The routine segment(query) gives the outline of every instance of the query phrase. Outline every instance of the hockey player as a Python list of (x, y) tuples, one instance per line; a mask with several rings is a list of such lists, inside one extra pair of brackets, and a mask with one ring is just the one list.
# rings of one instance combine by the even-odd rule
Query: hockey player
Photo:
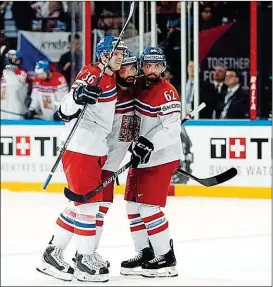
[[(20, 51), (13, 50), (9, 50), (6, 56), (6, 63), (1, 80), (1, 111), (1, 119), (22, 119), (27, 110), (26, 101), (28, 90), (27, 78), (27, 74), (24, 70), (20, 69), (20, 65), (22, 60), (22, 55)], [(11, 113), (18, 113), (18, 116)], [(19, 115), (22, 114), (22, 116)]]
[(34, 115), (42, 113), (43, 118), (47, 120), (58, 120), (57, 113), (58, 104), (61, 100), (68, 92), (68, 87), (64, 76), (60, 73), (51, 71), (49, 62), (46, 60), (41, 60), (36, 63), (35, 68), (35, 72), (36, 76), (33, 81), (33, 87), (31, 95), (31, 103), (25, 116), (26, 119), (33, 119)]
[[(127, 212), (130, 223), (130, 228), (136, 251), (139, 252), (137, 256), (121, 263), (121, 274), (126, 275), (131, 275), (135, 274), (135, 267), (141, 266), (141, 275), (148, 277), (169, 277), (178, 275), (175, 267), (176, 261), (173, 249), (173, 243), (170, 238), (169, 231), (168, 222), (161, 208), (165, 206), (168, 190), (172, 175), (179, 166), (182, 155), (181, 141), (180, 137), (181, 129), (181, 107), (179, 95), (174, 87), (161, 76), (166, 67), (166, 60), (162, 50), (158, 48), (149, 47), (145, 49), (140, 58), (140, 64), (144, 77), (138, 79), (135, 84), (136, 104), (136, 115), (138, 119), (140, 128), (139, 137), (130, 148), (132, 155), (133, 164), (128, 173), (125, 194), (125, 200), (127, 200)], [(153, 248), (154, 254), (149, 245), (149, 240)]]
[[(117, 77), (117, 101), (112, 131), (108, 137), (109, 152), (106, 163), (103, 167), (102, 176), (102, 181), (105, 181), (117, 171), (128, 150), (129, 147), (133, 140), (134, 132), (134, 101), (132, 89), (138, 70), (138, 58), (129, 51), (125, 55), (120, 70), (116, 73)], [(111, 183), (103, 189), (103, 202), (100, 203), (99, 212), (97, 215), (96, 243), (95, 247), (97, 250), (101, 236), (103, 230), (104, 218), (108, 211), (110, 206), (113, 201), (114, 187), (114, 182)]]
[[(112, 50), (118, 38), (111, 36), (106, 36), (98, 43), (96, 53), (100, 62), (92, 65), (87, 65), (82, 68), (73, 84), (69, 93), (62, 100), (59, 113), (65, 122), (66, 120), (64, 138), (66, 138), (76, 120), (83, 105), (88, 104), (87, 109), (74, 134), (62, 158), (63, 167), (67, 180), (69, 189), (78, 194), (85, 194), (96, 187), (101, 183), (101, 169), (105, 162), (108, 151), (107, 138), (112, 129), (117, 94), (116, 85), (115, 71), (119, 70), (123, 59), (123, 54), (127, 47), (123, 41), (119, 43), (101, 80), (98, 87), (94, 86), (97, 79)], [(54, 235), (43, 255), (41, 266), (36, 270), (63, 280), (72, 281), (73, 272), (78, 281), (95, 282), (105, 282), (109, 280), (109, 270), (98, 261), (94, 253), (95, 247), (96, 223), (96, 216), (99, 210), (98, 202), (102, 200), (102, 191), (83, 204), (75, 203), (75, 208), (68, 207), (60, 214)], [(63, 252), (72, 238), (73, 234), (75, 235), (77, 257), (76, 255), (75, 271), (64, 261)]]

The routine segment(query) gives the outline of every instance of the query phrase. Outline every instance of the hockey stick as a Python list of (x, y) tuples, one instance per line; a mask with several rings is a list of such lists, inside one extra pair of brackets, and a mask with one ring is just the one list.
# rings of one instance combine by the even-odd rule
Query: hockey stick
[[(77, 119), (68, 136), (65, 142), (61, 148), (58, 156), (43, 186), (44, 191), (47, 187), (63, 155), (66, 150), (68, 145), (76, 130), (80, 122), (83, 117), (86, 110), (89, 104), (85, 104)], [(112, 57), (120, 42), (125, 30), (126, 29), (133, 14), (134, 10), (134, 2), (132, 2), (130, 8), (130, 10), (128, 18), (118, 38), (118, 39), (109, 56), (107, 62), (103, 64), (104, 66), (100, 73), (100, 74), (96, 81), (95, 86), (97, 87), (99, 84), (105, 72), (105, 71), (109, 64)]]
[(238, 172), (236, 168), (233, 167), (222, 173), (212, 177), (202, 179), (198, 178), (187, 172), (179, 168), (176, 170), (180, 173), (196, 181), (202, 185), (206, 187), (209, 187), (217, 185), (225, 182), (231, 179), (236, 176)]
[[(23, 117), (24, 117), (24, 114), (22, 114), (14, 112), (1, 109), (0, 111), (6, 113), (12, 114), (13, 115), (17, 115)], [(41, 115), (34, 115), (35, 120), (36, 119), (39, 119), (44, 120), (43, 116)]]
[[(69, 200), (81, 203), (85, 202), (93, 196), (100, 192), (101, 190), (113, 181), (122, 173), (128, 168), (131, 166), (132, 162), (130, 161), (127, 163), (116, 172), (110, 177), (96, 188), (88, 193), (84, 195), (79, 195), (73, 192), (67, 188), (65, 186), (64, 193), (65, 195)], [(185, 123), (187, 121), (191, 119), (206, 106), (205, 103), (201, 103), (197, 108), (186, 115), (186, 117), (181, 120), (181, 125)], [(157, 127), (153, 128), (156, 129)]]

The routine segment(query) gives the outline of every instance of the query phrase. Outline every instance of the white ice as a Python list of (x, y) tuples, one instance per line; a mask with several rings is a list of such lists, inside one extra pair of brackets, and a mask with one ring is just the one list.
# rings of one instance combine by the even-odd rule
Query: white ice
[[(72, 282), (67, 283), (39, 273), (35, 269), (46, 246), (52, 235), (56, 218), (66, 204), (66, 200), (62, 194), (14, 192), (1, 191), (1, 286), (19, 285), (23, 286), (46, 285), (78, 286), (83, 285), (139, 285), (207, 286), (219, 285), (228, 286), (234, 285), (241, 286), (271, 286), (271, 200), (218, 199), (214, 198), (169, 197), (165, 213), (169, 221), (171, 236), (174, 240), (174, 248), (178, 263), (177, 268), (179, 273), (179, 277), (164, 279), (151, 279), (123, 277), (119, 273), (120, 262), (134, 255), (134, 251), (129, 231), (125, 210), (125, 203), (120, 196), (116, 196), (115, 201), (105, 220), (105, 227), (100, 247), (100, 253), (111, 262), (110, 281), (103, 284)], [(75, 251), (75, 242), (72, 240), (65, 254), (65, 258), (71, 263), (71, 259)]]

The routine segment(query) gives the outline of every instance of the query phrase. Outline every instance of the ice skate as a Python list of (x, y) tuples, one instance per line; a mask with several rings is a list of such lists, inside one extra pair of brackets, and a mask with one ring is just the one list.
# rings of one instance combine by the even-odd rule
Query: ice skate
[(64, 281), (72, 281), (74, 270), (69, 264), (64, 261), (63, 254), (63, 250), (55, 246), (51, 245), (49, 246), (48, 246), (43, 254), (42, 259), (42, 263), (35, 269), (38, 271), (45, 274)]
[(94, 255), (95, 254), (89, 255), (87, 255), (77, 254), (76, 259), (76, 265), (74, 274), (75, 278), (79, 281), (86, 282), (105, 282), (109, 281), (109, 271), (107, 267), (102, 267), (100, 262), (98, 262)]
[(121, 265), (121, 269), (120, 274), (123, 275), (132, 275), (132, 276), (136, 275), (140, 275), (142, 274), (142, 270), (141, 268), (142, 264), (151, 260), (154, 258), (154, 253), (152, 249), (153, 248), (147, 247), (143, 249), (136, 255), (136, 256), (128, 260), (122, 262)]
[(102, 267), (106, 267), (109, 268), (110, 266), (110, 262), (106, 260), (104, 260), (100, 254), (96, 251), (94, 251), (94, 256), (96, 260), (100, 263)]
[(170, 240), (170, 246), (171, 248), (169, 252), (163, 255), (158, 256), (151, 260), (142, 264), (142, 276), (145, 277), (173, 277), (178, 276), (178, 274), (176, 268), (175, 269), (176, 263), (176, 259), (174, 253), (173, 246), (173, 242), (174, 241)]

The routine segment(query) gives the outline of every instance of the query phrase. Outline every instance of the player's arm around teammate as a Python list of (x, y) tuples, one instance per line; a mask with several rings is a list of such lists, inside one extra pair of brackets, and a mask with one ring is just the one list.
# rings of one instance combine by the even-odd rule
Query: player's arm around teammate
[[(120, 70), (116, 72), (117, 80), (117, 102), (115, 108), (115, 112), (112, 131), (107, 138), (109, 149), (109, 151), (106, 162), (102, 169), (102, 181), (106, 180), (114, 174), (118, 169), (127, 152), (129, 147), (133, 140), (134, 112), (134, 99), (132, 90), (138, 70), (138, 58), (129, 51), (125, 55)], [(96, 242), (95, 248), (98, 248), (103, 229), (104, 222), (104, 218), (108, 211), (113, 200), (114, 192), (114, 181), (103, 189), (103, 199), (99, 207), (99, 212), (97, 215)]]
[[(65, 122), (63, 139), (65, 139), (72, 128), (80, 111), (85, 104), (89, 104), (84, 115), (77, 128), (62, 158), (63, 169), (66, 176), (69, 189), (78, 194), (83, 195), (95, 188), (101, 183), (101, 177), (102, 167), (106, 160), (108, 151), (107, 138), (112, 129), (117, 93), (115, 72), (120, 69), (124, 52), (127, 48), (122, 40), (114, 53), (98, 87), (94, 86), (95, 82), (108, 59), (112, 50), (118, 38), (111, 36), (106, 36), (98, 43), (96, 53), (100, 62), (84, 66), (77, 76), (71, 90), (62, 100), (58, 112)], [(68, 206), (58, 217), (54, 234), (42, 257), (42, 263), (36, 270), (62, 280), (71, 281), (74, 275), (79, 281), (94, 282), (105, 282), (109, 280), (109, 270), (95, 257), (96, 216), (99, 210), (99, 203), (102, 199), (102, 191), (83, 204), (77, 203), (73, 206)], [(75, 233), (76, 249), (75, 270), (64, 261), (63, 253)]]

